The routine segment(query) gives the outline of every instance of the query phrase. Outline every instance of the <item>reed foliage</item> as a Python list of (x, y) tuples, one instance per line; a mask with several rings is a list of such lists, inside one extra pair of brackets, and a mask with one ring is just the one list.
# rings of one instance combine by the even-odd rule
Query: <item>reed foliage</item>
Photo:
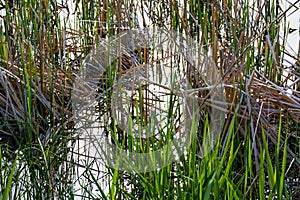
[[(289, 6), (287, 10), (283, 10), (279, 0), (245, 1), (229, 0), (215, 1), (189, 0), (145, 1), (124, 0), (108, 1), (104, 0), (82, 1), (58, 1), (6, 0), (1, 2), (0, 57), (0, 193), (1, 199), (195, 199), (296, 199), (300, 194), (299, 174), (300, 166), (299, 113), (300, 109), (299, 84), (299, 52), (295, 55), (287, 50), (287, 39), (290, 27), (286, 22), (286, 14), (299, 6), (299, 0)], [(185, 154), (176, 162), (164, 168), (149, 172), (142, 173), (134, 170), (130, 173), (117, 169), (100, 167), (98, 171), (87, 163), (82, 163), (74, 145), (82, 139), (76, 128), (76, 122), (73, 114), (71, 95), (76, 74), (81, 72), (83, 59), (105, 39), (126, 30), (155, 26), (169, 30), (175, 30), (191, 38), (209, 52), (218, 69), (226, 96), (224, 102), (217, 102), (227, 115), (214, 149), (202, 157), (198, 146), (204, 135), (209, 133), (208, 103), (203, 105), (199, 127), (192, 127), (196, 132), (196, 136)], [(113, 124), (106, 127), (110, 135), (120, 147), (135, 150), (138, 142), (130, 139), (122, 140), (118, 128)], [(118, 69), (116, 61), (108, 74), (107, 89), (113, 85), (114, 75)], [(103, 101), (99, 103), (100, 114), (109, 106), (109, 91)], [(295, 63), (288, 63), (285, 59), (286, 54), (294, 59)], [(85, 154), (85, 158), (96, 162), (94, 155)], [(157, 140), (149, 140), (151, 148), (157, 144)], [(194, 88), (207, 86), (196, 81)], [(141, 153), (149, 151), (148, 147), (138, 149)], [(78, 177), (78, 167), (83, 168), (83, 173)], [(139, 55), (143, 64), (148, 61)]]

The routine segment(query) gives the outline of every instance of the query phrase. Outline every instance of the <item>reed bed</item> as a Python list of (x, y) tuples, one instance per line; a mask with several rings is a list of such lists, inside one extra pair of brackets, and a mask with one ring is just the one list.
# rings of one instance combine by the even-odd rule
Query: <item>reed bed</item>
[[(231, 0), (213, 1), (192, 0), (142, 1), (124, 0), (108, 1), (104, 0), (86, 1), (75, 0), (72, 5), (66, 1), (43, 1), (5, 0), (0, 3), (1, 14), (0, 43), (0, 195), (1, 199), (275, 199), (297, 199), (300, 194), (300, 184), (298, 179), (300, 167), (300, 134), (299, 56), (287, 51), (286, 41), (290, 28), (286, 22), (286, 13), (299, 7), (299, 0), (290, 5), (287, 10), (283, 10), (279, 0), (245, 1)], [(209, 97), (213, 89), (195, 75), (191, 84), (194, 89), (211, 88), (198, 94), (200, 110), (197, 126), (193, 124), (191, 129), (195, 131), (195, 138), (185, 153), (175, 162), (163, 168), (148, 172), (141, 172), (133, 168), (131, 172), (105, 166), (97, 171), (89, 165), (81, 162), (74, 146), (82, 139), (77, 127), (72, 104), (72, 96), (77, 75), (82, 71), (82, 64), (87, 55), (94, 50), (106, 39), (127, 30), (146, 28), (157, 27), (182, 33), (203, 47), (215, 64), (220, 78), (217, 82), (223, 84), (225, 96), (223, 101), (215, 103), (225, 114), (224, 122), (213, 149), (203, 156), (199, 147), (204, 138), (210, 132)], [(101, 123), (108, 124), (101, 130), (106, 130), (105, 135), (125, 150), (135, 150), (140, 142), (126, 138), (108, 116), (110, 125), (98, 118)], [(106, 84), (98, 84), (100, 92), (106, 91), (113, 86), (116, 75), (122, 70), (117, 61), (111, 63), (112, 71), (108, 70)], [(97, 116), (109, 115), (111, 93), (107, 92), (99, 101)], [(160, 140), (149, 140), (138, 150), (141, 154), (164, 143)], [(137, 55), (141, 65), (149, 62), (140, 51)], [(85, 158), (96, 164), (98, 158), (86, 152)], [(287, 65), (285, 61), (285, 55), (293, 56), (295, 63)], [(133, 52), (129, 52), (121, 62), (126, 63)], [(84, 172), (78, 177), (78, 167), (82, 168)], [(146, 119), (141, 111), (140, 119)]]

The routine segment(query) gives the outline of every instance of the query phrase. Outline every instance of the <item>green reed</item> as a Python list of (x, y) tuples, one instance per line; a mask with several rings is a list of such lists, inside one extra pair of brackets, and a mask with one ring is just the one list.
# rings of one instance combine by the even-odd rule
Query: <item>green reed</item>
[[(4, 1), (6, 14), (1, 20), (0, 39), (0, 129), (0, 199), (84, 199), (84, 195), (91, 199), (261, 199), (290, 199), (299, 196), (299, 187), (291, 184), (286, 180), (298, 177), (300, 155), (299, 126), (297, 118), (297, 88), (292, 88), (294, 101), (290, 101), (277, 87), (287, 90), (287, 85), (285, 81), (283, 57), (286, 52), (286, 41), (289, 26), (285, 23), (285, 14), (276, 0), (259, 2), (226, 0), (220, 1), (171, 0), (167, 1), (85, 1), (75, 0), (74, 10), (76, 17), (73, 25), (68, 18), (62, 20), (59, 13), (64, 12), (71, 15), (64, 1), (26, 1), (22, 0), (10, 1)], [(76, 167), (83, 164), (76, 158), (77, 154), (73, 148), (78, 137), (72, 117), (71, 90), (74, 79), (73, 75), (79, 72), (85, 57), (102, 39), (119, 33), (122, 29), (137, 28), (137, 8), (144, 9), (143, 15), (148, 15), (150, 21), (144, 22), (151, 27), (156, 26), (176, 30), (191, 37), (209, 51), (222, 77), (222, 82), (233, 87), (225, 87), (226, 99), (226, 120), (214, 148), (203, 156), (200, 147), (205, 137), (210, 134), (210, 126), (209, 114), (203, 110), (204, 118), (198, 119), (193, 118), (191, 129), (195, 136), (186, 152), (177, 161), (163, 168), (150, 172), (139, 172), (133, 165), (130, 173), (109, 167), (105, 168), (105, 176), (101, 178), (95, 176), (93, 169), (86, 163), (84, 175), (88, 183), (79, 185), (84, 193), (80, 196), (75, 190), (76, 174)], [(108, 125), (110, 136), (119, 148), (145, 153), (152, 149), (159, 148), (172, 137), (172, 114), (176, 109), (171, 99), (169, 105), (169, 120), (166, 133), (161, 131), (159, 136), (161, 140), (151, 137), (144, 142), (132, 137), (127, 138), (119, 133), (116, 124)], [(108, 74), (108, 85), (112, 87), (118, 67), (114, 64)], [(143, 122), (144, 114), (139, 106), (142, 102), (137, 102), (134, 108)], [(89, 190), (89, 183), (93, 183), (98, 190), (98, 195)], [(108, 106), (111, 95), (108, 91), (104, 104)], [(129, 132), (132, 131), (133, 119), (129, 119)], [(108, 188), (103, 186), (102, 182), (108, 182)], [(139, 130), (143, 129), (142, 122), (138, 125)], [(291, 73), (298, 76), (299, 70)], [(279, 35), (283, 29), (283, 40)], [(140, 101), (145, 101), (144, 97), (140, 96)], [(294, 55), (299, 60), (299, 55)]]

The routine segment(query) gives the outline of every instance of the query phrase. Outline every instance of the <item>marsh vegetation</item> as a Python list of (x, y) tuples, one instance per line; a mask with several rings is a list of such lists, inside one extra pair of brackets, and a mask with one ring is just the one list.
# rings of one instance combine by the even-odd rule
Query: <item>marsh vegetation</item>
[[(126, 0), (120, 1), (95, 0), (85, 1), (77, 0), (72, 3), (62, 0), (44, 1), (6, 0), (1, 2), (0, 54), (0, 198), (5, 199), (267, 199), (297, 199), (300, 194), (299, 172), (300, 168), (300, 133), (299, 52), (292, 52), (288, 50), (286, 41), (291, 29), (286, 21), (287, 13), (299, 8), (299, 1), (292, 2), (285, 10), (279, 0), (246, 1), (230, 0), (215, 1), (189, 0), (144, 1)], [(188, 78), (191, 89), (197, 91), (197, 102), (200, 108), (191, 126), (195, 136), (188, 147), (176, 162), (159, 169), (142, 172), (133, 167), (128, 171), (106, 165), (96, 156), (89, 151), (91, 141), (96, 141), (84, 133), (83, 126), (79, 126), (75, 115), (72, 97), (78, 88), (75, 84), (78, 77), (82, 74), (84, 61), (91, 52), (102, 59), (103, 55), (99, 51), (109, 52), (104, 44), (110, 38), (129, 30), (139, 30), (145, 28), (159, 28), (163, 30), (170, 30), (183, 35), (198, 44), (215, 65), (216, 83), (222, 83), (224, 99), (213, 103), (209, 99), (216, 87), (199, 76), (196, 66), (189, 68), (180, 68), (183, 77)], [(162, 148), (180, 127), (180, 112), (175, 115), (178, 105), (167, 102), (166, 116), (168, 123), (163, 125), (167, 131), (160, 130), (157, 137), (151, 137), (145, 140), (135, 140), (119, 128), (110, 114), (112, 108), (111, 97), (116, 78), (129, 72), (132, 66), (145, 66), (150, 63), (167, 63), (177, 70), (176, 66), (183, 59), (171, 58), (164, 52), (159, 55), (152, 48), (141, 46), (137, 49), (127, 48), (120, 56), (105, 63), (105, 79), (99, 74), (96, 91), (100, 96), (91, 119), (98, 120), (99, 129), (112, 143), (125, 150), (143, 153)], [(128, 122), (134, 131), (142, 129), (149, 119), (142, 105), (151, 106), (151, 102), (137, 91), (134, 102), (141, 101), (133, 105), (132, 118)], [(201, 149), (201, 145), (211, 130), (210, 125), (213, 118), (210, 114), (211, 109), (217, 109), (225, 114), (213, 148), (204, 155)], [(139, 87), (135, 90), (151, 93), (148, 88)], [(287, 55), (295, 61), (290, 63), (285, 60)], [(97, 68), (99, 63), (94, 62), (93, 66)]]

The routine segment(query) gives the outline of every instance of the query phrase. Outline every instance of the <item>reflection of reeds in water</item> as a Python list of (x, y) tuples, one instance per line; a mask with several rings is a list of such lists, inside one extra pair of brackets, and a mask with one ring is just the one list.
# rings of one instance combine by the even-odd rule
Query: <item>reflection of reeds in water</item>
[[(110, 79), (109, 77), (107, 69), (102, 76), (101, 76), (97, 85), (97, 93), (103, 96), (97, 102), (96, 111), (96, 115), (98, 118), (100, 126), (103, 126), (103, 132), (107, 137), (111, 137), (111, 132), (116, 126), (117, 130), (117, 139), (119, 144), (124, 142), (125, 146), (124, 147), (126, 150), (127, 142), (126, 136), (124, 136), (124, 130), (122, 130), (113, 118), (111, 109), (113, 105), (111, 105), (111, 101), (114, 84), (116, 78)], [(121, 76), (129, 70), (132, 70), (133, 68), (146, 63), (146, 57), (143, 57), (140, 49), (132, 49), (127, 52), (123, 52), (120, 59), (118, 58), (112, 63), (107, 65), (106, 67), (116, 68), (115, 76)], [(113, 144), (115, 144), (114, 138), (110, 138)], [(104, 114), (108, 117), (103, 118)], [(103, 119), (106, 120), (108, 121), (103, 121)], [(144, 59), (142, 62), (142, 58)]]

